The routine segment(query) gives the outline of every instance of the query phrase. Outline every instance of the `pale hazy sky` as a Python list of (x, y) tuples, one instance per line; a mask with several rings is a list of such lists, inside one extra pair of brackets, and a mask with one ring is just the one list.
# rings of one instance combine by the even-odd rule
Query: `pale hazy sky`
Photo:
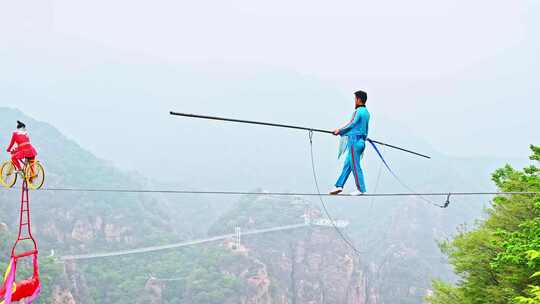
[[(453, 156), (481, 156), (522, 157), (528, 154), (529, 143), (540, 144), (540, 107), (537, 96), (540, 68), (540, 1), (463, 0), (451, 1), (414, 0), (406, 1), (351, 1), (289, 0), (257, 1), (253, 0), (211, 1), (58, 0), (20, 1), (0, 1), (0, 104), (19, 108), (38, 119), (48, 121), (102, 157), (118, 160), (122, 153), (110, 146), (114, 140), (103, 138), (112, 118), (120, 125), (127, 144), (133, 145), (139, 138), (146, 145), (158, 146), (171, 137), (150, 143), (153, 134), (141, 132), (142, 128), (174, 128), (175, 124), (157, 125), (152, 122), (169, 120), (166, 111), (208, 112), (244, 118), (256, 118), (333, 128), (350, 116), (351, 92), (361, 87), (369, 92), (369, 107), (376, 118), (372, 130), (388, 124), (398, 124), (439, 151)], [(139, 153), (135, 151), (116, 163), (131, 166), (148, 156), (149, 148)], [(407, 143), (406, 138), (392, 138), (392, 133), (380, 132), (386, 140)], [(233, 136), (242, 137), (241, 128)]]

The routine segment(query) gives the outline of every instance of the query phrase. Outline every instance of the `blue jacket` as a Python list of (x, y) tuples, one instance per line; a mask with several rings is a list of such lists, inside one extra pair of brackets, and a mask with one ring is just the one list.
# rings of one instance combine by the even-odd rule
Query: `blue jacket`
[(339, 130), (339, 135), (346, 136), (350, 136), (348, 137), (359, 135), (365, 136), (367, 138), (368, 134), (369, 122), (370, 118), (370, 114), (365, 106), (361, 106), (356, 109), (350, 122), (344, 127)]

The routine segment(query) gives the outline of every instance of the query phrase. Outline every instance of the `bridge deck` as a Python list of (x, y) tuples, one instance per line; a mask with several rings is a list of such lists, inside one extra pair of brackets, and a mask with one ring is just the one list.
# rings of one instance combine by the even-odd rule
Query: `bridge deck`
[[(236, 234), (227, 234), (218, 236), (194, 240), (177, 243), (173, 244), (140, 248), (136, 249), (126, 250), (104, 253), (74, 255), (61, 256), (60, 261), (66, 261), (90, 259), (102, 258), (120, 256), (145, 253), (159, 251), (196, 245), (218, 241), (229, 238), (233, 238)], [(289, 225), (271, 228), (254, 230), (243, 232), (242, 235), (247, 236), (280, 231), (303, 228), (311, 225), (303, 223), (301, 224)]]

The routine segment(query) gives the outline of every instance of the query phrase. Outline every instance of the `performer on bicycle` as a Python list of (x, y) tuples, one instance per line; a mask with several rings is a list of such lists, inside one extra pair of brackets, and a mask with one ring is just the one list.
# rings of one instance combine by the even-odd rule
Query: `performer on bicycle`
[(11, 141), (7, 149), (7, 153), (11, 153), (11, 159), (17, 171), (17, 172), (21, 172), (21, 160), (25, 159), (33, 160), (37, 156), (37, 152), (35, 148), (31, 145), (29, 136), (24, 123), (17, 121), (17, 131), (13, 132)]
[(358, 91), (354, 93), (355, 97), (355, 110), (351, 120), (347, 125), (334, 131), (334, 135), (346, 136), (348, 140), (347, 143), (347, 149), (348, 153), (345, 162), (343, 170), (335, 185), (335, 189), (329, 193), (334, 195), (341, 193), (346, 181), (352, 171), (357, 189), (350, 195), (361, 195), (366, 192), (366, 189), (362, 170), (360, 163), (365, 147), (365, 142), (368, 135), (368, 129), (370, 117), (370, 114), (366, 108), (365, 105), (367, 101), (367, 93), (363, 91)]

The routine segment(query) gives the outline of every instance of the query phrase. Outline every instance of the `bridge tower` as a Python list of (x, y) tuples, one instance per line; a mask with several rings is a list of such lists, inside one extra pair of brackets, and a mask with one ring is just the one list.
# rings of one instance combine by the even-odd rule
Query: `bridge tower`
[(235, 234), (234, 245), (235, 249), (240, 249), (241, 243), (241, 230), (240, 226), (236, 226), (235, 229)]
[(304, 224), (309, 225), (311, 225), (311, 211), (308, 205), (307, 204), (305, 208), (304, 215), (302, 216), (304, 219)]

